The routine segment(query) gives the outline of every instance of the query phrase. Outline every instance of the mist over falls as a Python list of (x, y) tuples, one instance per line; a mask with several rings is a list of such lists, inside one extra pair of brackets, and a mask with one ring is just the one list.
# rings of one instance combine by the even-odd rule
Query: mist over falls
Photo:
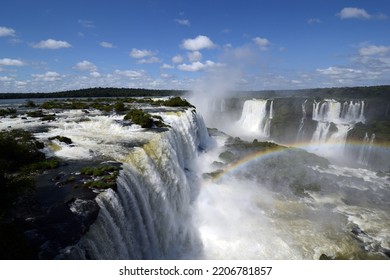
[[(57, 157), (65, 165), (44, 175), (43, 196), (48, 212), (56, 212), (59, 204), (75, 221), (81, 221), (81, 232), (64, 241), (57, 238), (66, 227), (66, 220), (54, 223), (52, 227), (35, 227), (35, 221), (26, 229), (26, 235), (39, 249), (38, 258), (77, 259), (318, 259), (322, 258), (351, 259), (387, 259), (390, 253), (390, 172), (388, 164), (389, 152), (388, 147), (379, 145), (388, 141), (386, 126), (379, 130), (383, 122), (372, 100), (351, 100), (296, 98), (221, 98), (209, 102), (202, 101), (210, 107), (184, 107), (185, 102), (176, 103), (157, 100), (138, 100), (123, 105), (137, 107), (137, 111), (113, 111), (104, 113), (101, 109), (89, 109), (88, 113), (79, 109), (45, 109), (41, 114), (55, 114), (55, 120), (46, 121), (23, 114), (21, 118), (3, 117), (0, 125), (2, 129), (12, 128), (27, 129), (44, 145), (43, 152), (49, 157)], [(102, 169), (87, 169), (79, 168), (89, 164), (102, 165)], [(118, 167), (108, 171), (113, 163)], [(53, 207), (47, 199), (56, 201)], [(131, 112), (133, 119), (125, 119)], [(29, 217), (28, 221), (34, 221), (37, 217)], [(112, 180), (116, 171), (114, 187)]]

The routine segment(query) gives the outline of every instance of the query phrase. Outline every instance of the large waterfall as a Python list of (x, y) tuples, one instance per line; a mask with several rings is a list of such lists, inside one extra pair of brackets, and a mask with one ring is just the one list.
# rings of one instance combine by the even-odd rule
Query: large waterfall
[(253, 99), (251, 100), (246, 100), (244, 104), (241, 116), (237, 123), (238, 127), (243, 130), (244, 134), (250, 135), (261, 138), (266, 139), (270, 137), (270, 129), (271, 121), (273, 117), (273, 100), (270, 101), (269, 109), (267, 113), (267, 106), (268, 100)]
[(364, 114), (364, 101), (353, 101), (341, 103), (335, 100), (328, 100), (330, 99), (319, 102), (314, 101), (313, 108), (312, 119), (317, 122), (317, 126), (313, 134), (311, 141), (312, 144), (337, 144), (336, 148), (333, 147), (331, 152), (334, 153), (342, 152), (345, 144), (348, 132), (352, 129), (356, 123), (360, 122), (364, 123), (365, 119)]
[(118, 179), (116, 191), (109, 190), (97, 196), (96, 200), (101, 209), (97, 219), (86, 234), (75, 246), (66, 248), (60, 258), (97, 259), (164, 259), (196, 257), (196, 252), (201, 249), (201, 243), (191, 221), (191, 207), (198, 191), (196, 178), (192, 163), (197, 156), (199, 149), (203, 149), (209, 142), (208, 134), (202, 119), (194, 111), (189, 110), (182, 112), (160, 113), (165, 122), (171, 125), (169, 130), (157, 134), (146, 144), (141, 147), (135, 147), (123, 159), (123, 168)]

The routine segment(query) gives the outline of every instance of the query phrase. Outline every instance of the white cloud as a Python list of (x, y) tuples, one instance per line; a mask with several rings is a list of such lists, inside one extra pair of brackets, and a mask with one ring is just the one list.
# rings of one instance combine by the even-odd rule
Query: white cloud
[(184, 64), (178, 65), (178, 69), (183, 71), (196, 72), (202, 70), (208, 69), (210, 68), (223, 66), (223, 64), (213, 62), (213, 61), (208, 60), (204, 63), (198, 61), (194, 62), (191, 64)]
[(101, 77), (101, 74), (99, 72), (93, 71), (95, 72), (91, 72), (90, 75), (95, 78), (97, 78)]
[(172, 58), (172, 63), (176, 64), (181, 63), (182, 63), (184, 59), (183, 58), (181, 55), (177, 55), (173, 57)]
[(181, 48), (192, 51), (198, 51), (202, 49), (210, 49), (216, 47), (216, 46), (208, 37), (203, 35), (200, 35), (193, 39), (187, 39), (183, 40), (182, 45), (181, 43)]
[(298, 80), (293, 80), (295, 79), (291, 80), (291, 83), (296, 84), (302, 84), (302, 81)]
[(115, 47), (112, 43), (104, 41), (103, 41), (99, 43), (100, 46), (106, 48), (115, 48)]
[(318, 72), (325, 75), (333, 76), (348, 75), (351, 77), (356, 76), (356, 74), (360, 74), (363, 72), (360, 70), (350, 68), (336, 67), (329, 67), (325, 69), (317, 69), (317, 73)]
[(195, 51), (193, 52), (189, 52), (188, 54), (188, 58), (190, 62), (194, 62), (199, 61), (202, 59), (202, 55), (199, 51)]
[(95, 26), (93, 22), (94, 21), (89, 20), (85, 20), (79, 19), (78, 22), (80, 24), (84, 27), (87, 28), (94, 28)]
[(29, 82), (23, 81), (15, 81), (15, 85), (17, 88), (21, 88), (29, 84), (27, 83)]
[(11, 37), (15, 36), (15, 31), (14, 29), (1, 26), (0, 27), (0, 37), (4, 37), (11, 36)]
[(147, 50), (145, 49), (141, 50), (139, 49), (133, 48), (130, 53), (130, 56), (134, 58), (142, 58), (150, 56), (153, 56), (154, 54), (151, 50)]
[(320, 19), (316, 18), (311, 18), (308, 20), (308, 24), (318, 24), (322, 22)]
[(144, 75), (145, 74), (141, 71), (127, 70), (115, 70), (114, 73), (116, 75), (123, 76), (132, 79), (139, 79), (143, 77)]
[(176, 22), (181, 25), (188, 26), (190, 26), (190, 21), (187, 19), (175, 19), (175, 23)]
[(0, 59), (0, 65), (3, 66), (24, 66), (25, 64), (24, 62), (20, 60), (7, 58), (2, 58), (4, 59)]
[(0, 76), (0, 81), (3, 82), (8, 82), (13, 80), (14, 79), (7, 76)]
[(76, 64), (73, 68), (74, 69), (81, 71), (88, 71), (93, 72), (97, 71), (97, 67), (93, 63), (86, 60), (85, 60)]
[(47, 39), (49, 40), (43, 40), (38, 43), (32, 45), (33, 48), (46, 49), (53, 49), (68, 48), (72, 47), (69, 43), (65, 41), (61, 41), (52, 39)]
[(359, 50), (359, 54), (363, 56), (370, 56), (379, 55), (383, 55), (387, 54), (390, 50), (390, 46), (381, 46), (371, 45), (369, 46), (360, 48)]
[(254, 37), (256, 38), (253, 38), (254, 43), (260, 47), (261, 47), (262, 50), (267, 50), (267, 46), (271, 45), (270, 44), (270, 41), (268, 39), (259, 37)]
[(347, 8), (343, 8), (340, 12), (335, 15), (339, 16), (342, 19), (387, 19), (387, 15), (381, 13), (374, 15), (369, 13), (364, 9), (353, 7), (345, 7)]
[(160, 61), (160, 59), (156, 57), (152, 56), (154, 57), (152, 57), (145, 59), (146, 58), (138, 60), (137, 63), (142, 64), (146, 64), (159, 63)]
[(163, 78), (167, 79), (168, 78), (172, 78), (172, 76), (166, 73), (162, 73), (159, 75)]
[(159, 68), (164, 69), (174, 69), (174, 66), (168, 64), (164, 64)]
[(44, 74), (32, 74), (32, 76), (35, 80), (40, 81), (49, 81), (51, 82), (61, 80), (61, 76), (60, 74), (56, 72), (49, 71)]

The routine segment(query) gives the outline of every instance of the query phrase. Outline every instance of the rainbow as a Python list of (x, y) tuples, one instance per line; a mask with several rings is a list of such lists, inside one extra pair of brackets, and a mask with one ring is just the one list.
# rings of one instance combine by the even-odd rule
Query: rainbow
[[(315, 153), (314, 151), (321, 149), (335, 149), (343, 147), (348, 147), (356, 149), (360, 149), (364, 144), (360, 141), (348, 141), (348, 143), (343, 145), (339, 143), (335, 142), (330, 142), (322, 144), (315, 144), (308, 142), (301, 142), (286, 146), (278, 146), (274, 148), (269, 148), (249, 154), (242, 158), (229, 164), (224, 170), (214, 177), (214, 181), (218, 182), (222, 180), (224, 177), (237, 171), (256, 161), (260, 161), (283, 153), (284, 152), (295, 148), (302, 149), (306, 151)], [(390, 154), (390, 145), (389, 141), (384, 143), (373, 143), (373, 147), (383, 149), (383, 151)]]

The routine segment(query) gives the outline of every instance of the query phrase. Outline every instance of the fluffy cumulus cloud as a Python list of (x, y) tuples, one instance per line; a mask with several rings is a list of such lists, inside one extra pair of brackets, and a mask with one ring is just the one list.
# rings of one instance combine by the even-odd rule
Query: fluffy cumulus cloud
[(155, 53), (150, 50), (143, 49), (143, 50), (138, 49), (134, 48), (133, 48), (130, 53), (130, 55), (131, 57), (141, 59), (139, 58), (144, 58), (149, 56), (153, 56)]
[(116, 75), (126, 77), (134, 80), (135, 79), (139, 79), (143, 77), (144, 75), (143, 71), (127, 70), (115, 70), (114, 73)]
[(181, 63), (184, 61), (183, 57), (180, 55), (174, 55), (176, 56), (172, 57), (172, 63), (176, 64)]
[(101, 74), (99, 72), (95, 71), (94, 71), (90, 73), (90, 77), (91, 76), (95, 78), (100, 78), (101, 76)]
[(175, 23), (176, 22), (181, 25), (188, 26), (190, 26), (190, 21), (187, 19), (175, 19)]
[(151, 57), (147, 58), (144, 58), (137, 61), (137, 63), (142, 64), (148, 64), (157, 63), (161, 62), (160, 59), (154, 56)]
[(202, 59), (202, 55), (199, 51), (195, 51), (193, 52), (189, 52), (188, 54), (188, 58), (190, 62), (194, 62), (199, 61)]
[(268, 39), (259, 37), (255, 37), (254, 39), (253, 37), (253, 42), (263, 50), (267, 50), (269, 45), (270, 45), (270, 41)]
[(384, 14), (375, 14), (375, 15), (368, 13), (365, 9), (353, 7), (344, 7), (339, 13), (335, 14), (342, 19), (367, 19), (365, 20), (372, 19), (385, 19), (388, 17)]
[(1, 26), (0, 27), (0, 37), (4, 37), (11, 36), (11, 37), (15, 36), (15, 31), (14, 29)]
[(181, 48), (191, 51), (198, 51), (202, 49), (208, 49), (215, 48), (216, 46), (212, 41), (211, 39), (206, 36), (202, 35), (200, 35), (193, 39), (187, 39), (183, 40), (182, 45), (181, 43)]
[(385, 55), (390, 52), (390, 46), (384, 46), (368, 45), (370, 46), (363, 47), (359, 49), (359, 54), (363, 56), (370, 56), (381, 55), (381, 56)]
[(88, 71), (93, 72), (97, 71), (97, 66), (92, 63), (92, 62), (85, 60), (76, 64), (73, 68), (80, 71)]
[(3, 58), (4, 59), (0, 59), (0, 66), (23, 66), (26, 64), (22, 61), (17, 59)]
[(51, 39), (47, 39), (49, 40), (43, 40), (37, 43), (33, 44), (32, 45), (33, 48), (46, 49), (55, 49), (68, 48), (73, 47), (68, 42), (64, 41), (57, 40)]
[(32, 76), (35, 80), (39, 81), (52, 82), (61, 80), (61, 75), (59, 73), (51, 71), (49, 71), (44, 74), (32, 74)]
[(115, 48), (114, 44), (113, 44), (109, 42), (103, 41), (99, 43), (100, 46), (104, 48)]
[(360, 70), (350, 68), (336, 67), (329, 67), (325, 69), (317, 69), (317, 73), (318, 72), (325, 75), (334, 76), (344, 76), (348, 75), (351, 78), (355, 77), (357, 75), (362, 73), (362, 71)]
[(0, 76), (0, 82), (9, 82), (13, 80), (13, 78), (6, 76)]
[(190, 64), (182, 64), (178, 65), (178, 69), (184, 71), (195, 72), (212, 68), (216, 67), (220, 67), (223, 66), (222, 64), (213, 62), (213, 61), (208, 60), (204, 63), (203, 63), (199, 61), (194, 62)]
[(159, 68), (164, 69), (174, 69), (174, 66), (168, 64), (164, 64)]

